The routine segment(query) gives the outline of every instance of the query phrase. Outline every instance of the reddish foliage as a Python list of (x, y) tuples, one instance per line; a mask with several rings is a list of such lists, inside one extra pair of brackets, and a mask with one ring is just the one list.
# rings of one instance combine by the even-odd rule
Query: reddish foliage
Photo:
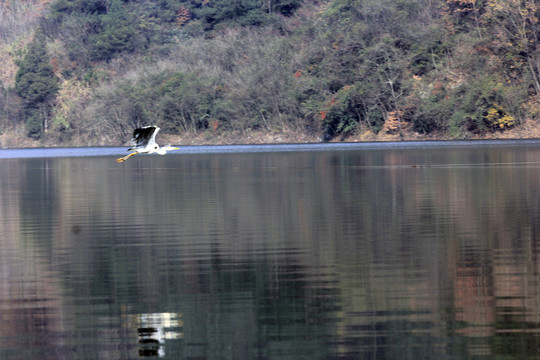
[(182, 26), (190, 20), (191, 16), (189, 10), (182, 6), (178, 11), (177, 13), (177, 17), (176, 19), (178, 26)]

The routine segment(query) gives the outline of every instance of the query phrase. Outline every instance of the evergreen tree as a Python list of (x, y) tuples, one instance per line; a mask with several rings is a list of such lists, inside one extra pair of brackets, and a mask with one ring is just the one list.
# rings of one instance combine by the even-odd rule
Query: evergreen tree
[(18, 95), (24, 100), (25, 106), (25, 116), (28, 135), (37, 138), (41, 136), (42, 131), (46, 129), (47, 119), (51, 101), (55, 96), (59, 89), (59, 81), (54, 72), (48, 55), (46, 49), (46, 40), (44, 34), (38, 30), (35, 35), (33, 40), (29, 45), (27, 53), (19, 64), (19, 69), (16, 74), (15, 81), (15, 89)]

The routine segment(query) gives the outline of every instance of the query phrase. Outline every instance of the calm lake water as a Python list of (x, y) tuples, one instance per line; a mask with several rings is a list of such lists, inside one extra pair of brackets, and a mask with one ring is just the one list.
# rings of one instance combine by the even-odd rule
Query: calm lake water
[(149, 357), (177, 359), (533, 359), (540, 355), (540, 141), (513, 142), (435, 143), (186, 148), (168, 156), (138, 155), (119, 165), (114, 159), (125, 154), (125, 148), (30, 150), (0, 150), (0, 359), (133, 359)]

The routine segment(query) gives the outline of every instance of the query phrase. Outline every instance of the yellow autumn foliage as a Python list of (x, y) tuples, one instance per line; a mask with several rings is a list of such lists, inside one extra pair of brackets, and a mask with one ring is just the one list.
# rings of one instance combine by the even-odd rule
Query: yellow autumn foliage
[(402, 131), (407, 127), (408, 123), (406, 123), (403, 119), (403, 110), (399, 110), (399, 114), (398, 111), (394, 111), (388, 112), (388, 117), (385, 122), (383, 128), (384, 132), (392, 134), (393, 133), (398, 133), (400, 130), (400, 126)]
[(515, 123), (515, 118), (507, 113), (501, 106), (497, 104), (492, 105), (494, 106), (489, 109), (487, 114), (485, 117), (490, 125), (496, 128), (503, 129), (512, 127)]

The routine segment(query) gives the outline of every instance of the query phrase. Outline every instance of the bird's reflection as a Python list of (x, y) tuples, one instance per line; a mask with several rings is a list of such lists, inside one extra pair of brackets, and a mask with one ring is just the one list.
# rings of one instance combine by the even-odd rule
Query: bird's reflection
[(178, 313), (143, 313), (130, 315), (130, 323), (137, 328), (137, 332), (139, 348), (138, 352), (140, 357), (165, 357), (165, 344), (167, 340), (179, 339), (183, 338), (183, 325), (182, 314)]
[(140, 347), (139, 350), (139, 356), (141, 357), (160, 356), (160, 341), (154, 337), (159, 336), (159, 332), (157, 328), (151, 327), (142, 327), (137, 329), (138, 333)]

